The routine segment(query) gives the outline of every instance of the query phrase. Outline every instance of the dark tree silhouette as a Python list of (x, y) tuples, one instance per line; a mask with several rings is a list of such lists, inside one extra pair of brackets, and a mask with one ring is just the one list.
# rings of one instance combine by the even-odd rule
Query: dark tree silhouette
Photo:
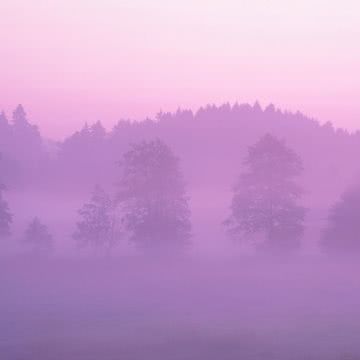
[(26, 117), (26, 113), (22, 105), (20, 103), (13, 112), (13, 123), (14, 127), (26, 127), (29, 125)]
[(8, 131), (10, 128), (10, 126), (6, 115), (4, 111), (3, 110), (0, 114), (0, 128), (1, 134), (2, 136), (4, 131), (8, 132)]
[[(349, 132), (336, 129), (329, 123), (322, 125), (318, 122), (297, 112), (293, 113), (281, 110), (272, 105), (262, 107), (258, 104), (231, 104), (226, 103), (219, 106), (207, 105), (195, 111), (180, 109), (174, 112), (160, 112), (155, 119), (147, 119), (143, 121), (122, 120), (108, 133), (100, 123), (90, 124), (63, 141), (55, 143), (42, 139), (38, 131), (28, 120), (23, 107), (19, 107), (8, 121), (5, 114), (0, 114), (0, 152), (4, 155), (0, 161), (1, 183), (6, 183), (11, 191), (21, 190), (25, 194), (22, 198), (25, 203), (32, 191), (36, 191), (60, 194), (64, 205), (69, 206), (69, 202), (62, 195), (87, 195), (95, 183), (103, 184), (106, 188), (113, 183), (115, 169), (114, 164), (129, 148), (129, 144), (159, 137), (174, 150), (181, 159), (182, 169), (187, 180), (193, 189), (194, 203), (201, 204), (206, 199), (210, 199), (209, 206), (204, 212), (199, 205), (194, 208), (196, 218), (204, 218), (199, 225), (199, 232), (215, 236), (217, 229), (215, 218), (222, 218), (226, 208), (227, 185), (230, 179), (236, 176), (234, 166), (240, 158), (245, 157), (245, 150), (266, 132), (286, 140), (306, 164), (306, 170), (302, 176), (302, 185), (311, 192), (311, 196), (305, 199), (307, 207), (312, 209), (307, 218), (311, 226), (311, 234), (321, 234), (322, 224), (317, 220), (326, 216), (324, 209), (335, 194), (339, 194), (360, 171), (360, 164), (353, 155), (360, 151), (360, 132)], [(43, 154), (47, 151), (51, 152), (51, 157)], [(337, 178), (332, 178), (335, 171)]]
[(100, 121), (97, 121), (96, 123), (91, 126), (90, 131), (91, 136), (95, 139), (99, 141), (103, 141), (105, 139), (106, 135), (106, 131), (104, 127)]
[(257, 244), (258, 249), (278, 252), (294, 250), (299, 247), (299, 239), (303, 232), (303, 225), (305, 209), (296, 203), (302, 192), (294, 180), (303, 171), (302, 163), (299, 157), (281, 141), (267, 133), (257, 143), (249, 148), (245, 163), (248, 170), (242, 174), (235, 188), (231, 208), (231, 217), (226, 221), (231, 233), (237, 237), (246, 236), (257, 233), (265, 236), (265, 240)]
[(42, 177), (40, 171), (47, 158), (43, 145), (42, 138), (37, 127), (29, 122), (27, 118), (26, 113), (22, 105), (18, 105), (16, 109), (14, 110), (12, 118), (13, 122), (11, 130), (11, 142), (9, 152), (16, 163), (18, 168), (17, 170), (16, 185), (29, 186), (29, 183), (39, 183)]
[(21, 104), (16, 107), (13, 113), (13, 133), (15, 137), (15, 140), (23, 141), (26, 145), (28, 153), (31, 149), (31, 151), (40, 153), (42, 150), (42, 141), (40, 133), (37, 126), (30, 124), (27, 118), (26, 113), (22, 105)]
[(10, 227), (13, 219), (12, 215), (9, 210), (8, 202), (4, 200), (3, 196), (3, 192), (5, 188), (5, 186), (4, 185), (0, 185), (0, 237), (5, 237), (10, 235)]
[(360, 187), (356, 187), (344, 192), (338, 202), (330, 209), (328, 217), (328, 225), (323, 234), (320, 244), (323, 249), (328, 253), (343, 254), (360, 254)]
[(95, 249), (104, 248), (108, 251), (115, 245), (115, 215), (113, 202), (108, 194), (98, 185), (94, 189), (91, 199), (89, 203), (87, 203), (78, 211), (81, 219), (77, 224), (77, 229), (73, 235), (74, 239), (78, 241), (79, 246), (83, 247), (86, 246), (91, 246)]
[(47, 254), (52, 251), (53, 247), (53, 238), (48, 229), (46, 225), (42, 224), (39, 218), (35, 217), (30, 223), (28, 227), (25, 232), (24, 240), (25, 244), (29, 246), (32, 252), (38, 254)]
[(124, 212), (124, 226), (130, 233), (131, 239), (138, 247), (147, 251), (175, 253), (184, 250), (189, 240), (191, 228), (190, 215), (184, 182), (179, 166), (179, 160), (162, 140), (158, 140), (146, 141), (133, 145), (129, 151), (124, 154), (122, 163), (123, 174), (119, 185), (118, 200)]
[[(106, 131), (100, 121), (90, 126), (87, 123), (83, 128), (67, 138), (60, 144), (56, 162), (53, 166), (53, 173), (56, 174), (56, 181), (62, 186), (74, 188), (74, 185), (83, 189), (84, 185), (90, 189), (94, 183), (105, 183), (107, 179), (106, 175), (110, 174), (110, 169), (113, 169), (115, 161), (113, 154), (106, 152), (107, 146), (107, 136)], [(70, 178), (67, 174), (71, 174)]]
[(4, 152), (9, 152), (10, 148), (12, 144), (12, 129), (7, 117), (4, 111), (3, 110), (0, 114), (0, 145), (2, 153), (3, 156)]
[(1, 180), (7, 184), (11, 184), (13, 186), (18, 174), (18, 165), (14, 155), (16, 151), (15, 147), (16, 145), (13, 139), (13, 130), (4, 111), (0, 112), (0, 147), (1, 151), (0, 160), (0, 164)]

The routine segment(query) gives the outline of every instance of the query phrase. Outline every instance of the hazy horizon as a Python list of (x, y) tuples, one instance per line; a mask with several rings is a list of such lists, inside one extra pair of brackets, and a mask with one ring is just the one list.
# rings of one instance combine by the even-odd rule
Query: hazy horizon
[(199, 110), (204, 109), (210, 106), (214, 106), (218, 108), (225, 105), (230, 105), (231, 108), (236, 104), (253, 106), (258, 103), (263, 111), (269, 106), (273, 106), (282, 113), (287, 114), (285, 113), (296, 115), (298, 113), (309, 119), (313, 120), (321, 126), (325, 125), (327, 123), (331, 123), (334, 129), (343, 129), (351, 134), (360, 130), (360, 122), (359, 126), (349, 127), (329, 121), (323, 121), (304, 112), (299, 109), (291, 109), (283, 108), (274, 103), (262, 103), (257, 100), (251, 102), (242, 102), (238, 101), (232, 102), (227, 101), (218, 103), (204, 103), (195, 108), (175, 107), (172, 109), (168, 109), (161, 107), (152, 114), (148, 114), (142, 117), (131, 117), (120, 115), (110, 121), (101, 117), (91, 119), (93, 120), (85, 119), (82, 123), (80, 119), (71, 127), (65, 129), (61, 132), (56, 134), (51, 132), (46, 132), (46, 126), (44, 127), (32, 117), (32, 112), (22, 103), (16, 103), (13, 108), (0, 108), (0, 112), (3, 111), (11, 124), (12, 118), (12, 114), (18, 105), (23, 105), (25, 109), (27, 117), (30, 123), (37, 126), (44, 140), (62, 141), (79, 131), (86, 125), (91, 126), (99, 121), (103, 125), (107, 132), (111, 132), (118, 123), (122, 121), (140, 122), (148, 120), (156, 120), (156, 118), (159, 113), (168, 114), (175, 114), (178, 110), (183, 111), (191, 111), (195, 116)]
[(357, 42), (360, 32), (360, 8), (358, 2), (350, 0), (340, 2), (323, 0), (295, 2), (276, 0), (269, 3), (263, 0), (249, 1), (194, 1), (168, 2), (161, 0), (151, 1), (80, 0), (46, 1), (2, 0), (0, 6), (3, 23), (0, 38), (2, 57), (0, 71), (2, 97), (0, 107), (9, 112), (20, 102), (24, 105), (32, 121), (40, 126), (47, 137), (62, 137), (79, 128), (85, 122), (103, 121), (107, 128), (121, 117), (139, 119), (154, 115), (158, 110), (173, 111), (178, 107), (195, 109), (206, 103), (241, 102), (254, 103), (257, 99), (262, 104), (273, 103), (282, 108), (302, 112), (323, 122), (332, 121), (337, 127), (358, 128), (360, 121), (360, 104), (358, 100), (360, 77), (358, 70), (360, 47)]
[(360, 2), (355, 0), (177, 0), (0, 0), (0, 360), (360, 360), (360, 163), (356, 155), (360, 153)]

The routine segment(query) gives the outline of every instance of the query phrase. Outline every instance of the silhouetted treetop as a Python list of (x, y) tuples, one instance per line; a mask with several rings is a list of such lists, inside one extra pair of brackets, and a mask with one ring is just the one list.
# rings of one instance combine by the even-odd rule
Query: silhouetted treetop
[(331, 208), (328, 215), (328, 222), (327, 227), (324, 232), (320, 244), (325, 251), (334, 254), (360, 254), (360, 187), (354, 187), (344, 192), (336, 203)]
[(33, 253), (40, 254), (48, 254), (53, 248), (53, 238), (48, 229), (47, 226), (42, 223), (38, 217), (35, 217), (30, 223), (27, 228), (25, 232), (24, 239), (24, 243), (30, 248)]
[(5, 186), (1, 184), (0, 185), (0, 237), (4, 237), (10, 235), (10, 227), (12, 223), (13, 219), (13, 215), (10, 212), (9, 207), (7, 202), (3, 197), (3, 191), (5, 190)]
[(93, 191), (90, 201), (82, 206), (78, 212), (80, 219), (76, 225), (76, 231), (74, 232), (73, 237), (78, 243), (78, 245), (82, 247), (87, 246), (91, 246), (94, 248), (105, 248), (107, 252), (115, 245), (116, 239), (115, 227), (116, 225), (115, 208), (114, 203), (110, 197), (101, 186), (96, 185)]
[[(303, 165), (299, 156), (291, 149), (285, 146), (285, 140), (280, 140), (270, 134), (266, 134), (254, 145), (249, 147), (247, 156), (244, 163), (248, 166), (250, 172), (257, 172), (261, 176), (271, 176), (276, 181), (289, 177), (299, 176), (303, 170)], [(279, 180), (275, 178), (279, 176)]]
[(190, 236), (191, 225), (190, 220), (190, 215), (183, 177), (179, 167), (179, 160), (162, 140), (157, 140), (145, 141), (132, 145), (129, 151), (124, 154), (121, 162), (122, 170), (122, 176), (118, 184), (118, 193), (117, 198), (124, 214), (123, 221), (126, 229), (130, 234), (130, 239), (139, 247), (147, 251), (179, 251), (184, 249)]
[(13, 120), (14, 126), (27, 126), (28, 124), (27, 118), (26, 117), (26, 113), (22, 105), (20, 103), (13, 112)]
[(1, 128), (5, 126), (9, 126), (9, 123), (5, 112), (3, 110), (0, 114), (0, 126)]
[(286, 146), (284, 142), (269, 134), (265, 134), (255, 145), (249, 147), (247, 156), (245, 160), (246, 170), (242, 173), (234, 190), (234, 194), (231, 206), (231, 215), (225, 224), (229, 227), (231, 234), (237, 237), (247, 237), (256, 233), (265, 235), (265, 240), (260, 242), (256, 247), (270, 251), (281, 252), (295, 249), (299, 247), (299, 239), (303, 232), (305, 209), (296, 202), (302, 193), (301, 189), (294, 180), (294, 177), (299, 176), (303, 169), (301, 160), (295, 152)]
[(91, 135), (96, 138), (99, 139), (104, 139), (106, 135), (106, 131), (104, 127), (100, 121), (97, 121), (96, 123), (91, 126), (90, 131)]

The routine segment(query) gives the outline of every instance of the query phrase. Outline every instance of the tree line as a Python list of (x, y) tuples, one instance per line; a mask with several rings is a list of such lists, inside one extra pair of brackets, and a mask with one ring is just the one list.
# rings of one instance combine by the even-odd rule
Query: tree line
[[(138, 249), (147, 253), (181, 254), (187, 251), (191, 246), (191, 222), (190, 199), (187, 193), (185, 180), (181, 168), (180, 160), (169, 146), (160, 138), (133, 143), (123, 155), (118, 164), (121, 170), (121, 175), (116, 184), (116, 191), (112, 194), (107, 193), (101, 185), (96, 185), (88, 201), (78, 210), (78, 218), (73, 238), (80, 248), (91, 248), (108, 253), (122, 240), (129, 240)], [(263, 136), (247, 149), (247, 153), (239, 169), (239, 175), (233, 190), (233, 194), (228, 216), (222, 219), (225, 231), (237, 241), (251, 241), (258, 252), (273, 253), (293, 253), (300, 249), (307, 209), (300, 204), (303, 190), (299, 183), (299, 178), (304, 168), (303, 163), (298, 154), (281, 139), (268, 133)], [(321, 247), (328, 253), (349, 253), (360, 252), (360, 228), (358, 217), (360, 206), (360, 187), (347, 190), (329, 211), (328, 222), (320, 240)], [(30, 223), (24, 233), (23, 241), (34, 253), (49, 253), (53, 248), (53, 237), (46, 226), (36, 217)], [(13, 216), (4, 195), (5, 185), (0, 190), (0, 235), (4, 238), (10, 235)]]

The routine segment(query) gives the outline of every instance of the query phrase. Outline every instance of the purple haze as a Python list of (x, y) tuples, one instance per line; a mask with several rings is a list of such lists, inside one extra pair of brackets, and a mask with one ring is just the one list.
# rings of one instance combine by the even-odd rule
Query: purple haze
[(358, 275), (360, 254), (360, 210), (359, 163), (355, 155), (360, 152), (360, 133), (333, 128), (331, 123), (322, 125), (300, 113), (283, 112), (272, 105), (263, 108), (256, 103), (215, 106), (209, 105), (196, 111), (180, 110), (174, 113), (159, 113), (155, 118), (142, 121), (121, 120), (108, 132), (101, 123), (87, 124), (63, 141), (45, 140), (20, 104), (9, 118), (4, 112), (0, 116), (0, 162), (1, 174), (0, 207), (0, 359), (68, 359), (150, 359), (360, 359), (358, 303), (360, 296)]

